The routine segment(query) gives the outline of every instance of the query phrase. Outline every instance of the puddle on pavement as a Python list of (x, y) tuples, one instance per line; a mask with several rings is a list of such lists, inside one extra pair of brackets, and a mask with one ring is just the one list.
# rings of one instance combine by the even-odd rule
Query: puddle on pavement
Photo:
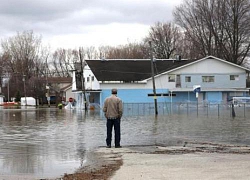
[[(99, 146), (105, 146), (106, 126), (103, 114), (98, 111), (90, 111), (86, 114), (82, 111), (76, 111), (53, 108), (27, 108), (23, 109), (0, 109), (0, 175), (31, 175), (37, 178), (52, 178), (59, 177), (67, 173), (71, 173), (83, 166), (86, 160), (86, 152)], [(122, 138), (121, 143), (123, 146), (146, 145), (152, 145), (161, 144), (169, 146), (172, 145), (178, 145), (182, 146), (185, 141), (213, 142), (218, 143), (245, 145), (250, 145), (250, 120), (246, 118), (215, 117), (183, 115), (161, 115), (156, 119), (154, 115), (140, 116), (125, 116), (122, 119), (121, 129)]]

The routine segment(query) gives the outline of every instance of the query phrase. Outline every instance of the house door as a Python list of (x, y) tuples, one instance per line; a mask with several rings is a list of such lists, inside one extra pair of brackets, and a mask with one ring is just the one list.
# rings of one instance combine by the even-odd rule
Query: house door
[(91, 92), (89, 96), (89, 103), (100, 104), (100, 92)]
[(94, 103), (95, 98), (93, 94), (94, 93), (90, 93), (89, 100), (90, 103)]
[(180, 88), (181, 86), (181, 80), (180, 75), (176, 75), (176, 88)]

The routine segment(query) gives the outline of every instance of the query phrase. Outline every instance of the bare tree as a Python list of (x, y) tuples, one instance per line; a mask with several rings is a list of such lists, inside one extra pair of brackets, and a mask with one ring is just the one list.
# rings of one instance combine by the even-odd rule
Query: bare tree
[(107, 55), (111, 47), (109, 46), (99, 46), (98, 51), (98, 55), (100, 59), (106, 58)]
[(84, 58), (91, 59), (98, 59), (99, 57), (98, 58), (98, 53), (95, 47), (94, 46), (90, 46), (90, 47), (83, 48), (86, 50), (84, 50), (86, 53), (86, 57)]
[(197, 57), (197, 53), (195, 47), (195, 43), (187, 37), (190, 37), (188, 36), (187, 36), (185, 32), (183, 32), (179, 40), (177, 44), (176, 42), (176, 48), (175, 53), (176, 55), (180, 55), (182, 58), (187, 59), (196, 59)]
[(167, 23), (164, 23), (158, 22), (153, 26), (151, 26), (149, 33), (149, 35), (145, 38), (144, 42), (146, 46), (148, 43), (148, 41), (151, 41), (153, 46), (153, 52), (155, 57), (158, 58), (164, 59), (168, 59), (171, 57), (173, 57), (176, 53), (180, 54), (177, 51), (177, 46), (182, 37), (182, 35), (178, 27), (172, 23), (171, 22)]
[(249, 32), (250, 34), (250, 4), (249, 0), (202, 0), (204, 1), (196, 0), (185, 0), (183, 4), (176, 8), (174, 12), (175, 22), (181, 26), (184, 30), (187, 39), (193, 44), (196, 55), (197, 58), (208, 55), (214, 55), (221, 58), (225, 59), (228, 61), (238, 64), (242, 64), (249, 55), (250, 45)]
[(67, 49), (68, 50), (62, 49), (58, 49), (53, 53), (52, 58), (53, 59), (50, 59), (48, 63), (49, 71), (51, 76), (62, 77), (71, 77), (71, 72), (74, 68), (74, 64), (78, 59), (78, 55), (77, 50)]
[(16, 88), (11, 88), (10, 92), (12, 97), (13, 97), (18, 90), (24, 95), (24, 84), (28, 90), (31, 91), (33, 90), (32, 84), (28, 82), (33, 76), (37, 76), (37, 77), (41, 75), (43, 70), (42, 66), (44, 66), (43, 62), (44, 58), (48, 52), (42, 46), (41, 36), (34, 35), (33, 31), (26, 31), (22, 32), (17, 32), (17, 35), (11, 37), (1, 41), (1, 46), (3, 51), (2, 58), (3, 63), (6, 69), (8, 69), (9, 79), (9, 85)]
[(29, 79), (33, 74), (35, 67), (37, 61), (38, 63), (38, 59), (41, 59), (41, 36), (35, 36), (33, 32), (34, 31), (25, 31), (21, 33), (19, 31), (16, 36), (11, 37), (5, 40), (3, 40), (1, 44), (5, 57), (8, 57), (8, 66), (9, 64), (11, 70), (16, 73), (20, 73), (22, 75), (26, 75)]
[(136, 43), (129, 43), (125, 45), (121, 45), (116, 47), (110, 47), (106, 53), (106, 58), (111, 59), (141, 59), (145, 58), (145, 55), (143, 53), (143, 48), (142, 44)]

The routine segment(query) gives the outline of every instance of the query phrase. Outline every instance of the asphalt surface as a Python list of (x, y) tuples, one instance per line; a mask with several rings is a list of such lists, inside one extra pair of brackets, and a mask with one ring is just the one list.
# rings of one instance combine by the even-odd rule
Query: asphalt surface
[(100, 148), (97, 152), (103, 154), (103, 157), (109, 158), (113, 160), (122, 158), (123, 164), (113, 175), (110, 179), (115, 180), (133, 180), (142, 179), (174, 180), (213, 180), (217, 179), (224, 180), (248, 180), (250, 177), (250, 155), (249, 157), (250, 147), (226, 146), (223, 147), (219, 145), (206, 144), (199, 147), (177, 147), (144, 146), (136, 147), (124, 147), (121, 149), (110, 148), (112, 149)]

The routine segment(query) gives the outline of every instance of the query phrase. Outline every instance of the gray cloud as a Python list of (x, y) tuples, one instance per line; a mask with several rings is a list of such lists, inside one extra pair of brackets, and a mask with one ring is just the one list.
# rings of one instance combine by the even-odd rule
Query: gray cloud
[(67, 14), (80, 9), (83, 7), (83, 1), (79, 0), (70, 0), (72, 1), (66, 0), (14, 0), (1, 0), (0, 13), (10, 17), (17, 16), (17, 17), (29, 20), (49, 20), (55, 18), (59, 18), (59, 17), (67, 15)]
[(172, 14), (173, 4), (169, 3), (172, 0), (118, 0), (120, 1), (114, 0), (1, 0), (0, 11), (0, 22), (2, 25), (0, 31), (1, 34), (27, 30), (34, 30), (34, 32), (47, 36), (54, 35), (65, 34), (80, 33), (84, 31), (85, 27), (97, 25), (105, 25), (113, 23), (134, 23), (152, 25), (158, 21), (170, 21), (172, 18)]

